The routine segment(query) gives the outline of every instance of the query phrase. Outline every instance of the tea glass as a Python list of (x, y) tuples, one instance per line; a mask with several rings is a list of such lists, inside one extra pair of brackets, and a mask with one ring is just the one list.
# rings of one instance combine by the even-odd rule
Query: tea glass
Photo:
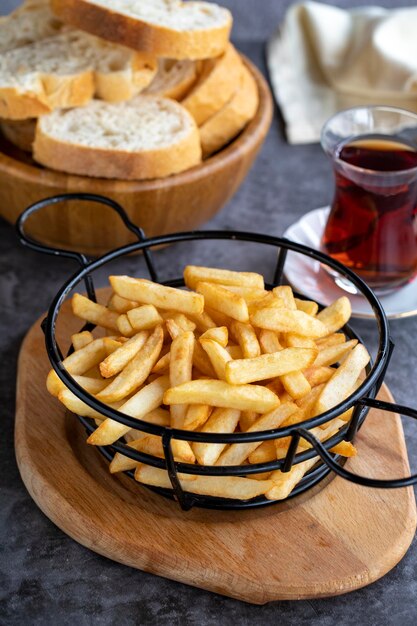
[[(410, 282), (417, 274), (417, 115), (401, 109), (385, 106), (362, 106), (342, 111), (331, 118), (322, 129), (321, 145), (332, 161), (335, 178), (335, 193), (321, 245), (323, 251), (352, 269), (379, 294), (391, 292)], [(365, 147), (361, 164), (348, 162), (341, 158), (342, 148), (352, 143)], [(366, 161), (366, 146), (371, 146), (384, 146), (379, 168), (368, 169)], [(355, 294), (356, 290), (351, 283), (337, 274), (331, 272), (336, 283), (345, 290)], [(402, 156), (411, 158), (406, 170), (404, 163), (399, 161), (399, 144), (403, 144)]]

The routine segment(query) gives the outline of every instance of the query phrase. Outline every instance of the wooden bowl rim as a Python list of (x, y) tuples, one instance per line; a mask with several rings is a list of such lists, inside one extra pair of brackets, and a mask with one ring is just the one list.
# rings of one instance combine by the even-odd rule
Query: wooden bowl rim
[(250, 151), (262, 141), (268, 132), (272, 117), (273, 106), (271, 93), (266, 80), (257, 67), (242, 54), (243, 60), (255, 79), (259, 89), (259, 105), (256, 115), (234, 141), (230, 143), (227, 147), (197, 166), (183, 172), (164, 178), (139, 181), (129, 181), (73, 175), (48, 169), (44, 169), (19, 160), (0, 151), (0, 169), (15, 177), (23, 178), (39, 184), (41, 176), (42, 184), (51, 187), (66, 188), (70, 190), (85, 191), (91, 181), (100, 183), (103, 193), (114, 191), (116, 183), (118, 192), (130, 192), (158, 190), (179, 186), (213, 175), (224, 167), (227, 162), (232, 162), (239, 159), (242, 153)]

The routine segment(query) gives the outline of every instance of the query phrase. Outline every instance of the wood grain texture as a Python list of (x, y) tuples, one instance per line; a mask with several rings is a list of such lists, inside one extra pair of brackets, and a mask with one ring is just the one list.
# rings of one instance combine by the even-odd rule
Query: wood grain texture
[[(238, 137), (227, 147), (201, 164), (185, 172), (162, 179), (143, 181), (123, 181), (73, 176), (39, 167), (27, 154), (10, 145), (0, 134), (0, 215), (13, 224), (22, 211), (29, 205), (43, 198), (58, 194), (84, 192), (105, 195), (119, 202), (125, 209), (133, 222), (140, 225), (148, 236), (152, 236), (196, 228), (211, 218), (230, 200), (245, 178), (267, 134), (272, 118), (272, 98), (266, 81), (253, 64), (243, 59), (255, 78), (259, 89), (260, 103), (255, 117)], [(115, 213), (101, 205), (83, 202), (70, 202), (45, 209), (28, 222), (30, 234), (39, 241), (96, 256), (112, 248), (130, 243), (134, 240)]]
[[(375, 490), (356, 486), (336, 478), (293, 500), (258, 511), (222, 512), (194, 510), (184, 514), (175, 503), (152, 493), (124, 475), (110, 476), (106, 463), (99, 453), (85, 443), (86, 435), (76, 419), (45, 391), (45, 379), (49, 366), (45, 352), (43, 336), (38, 321), (25, 338), (19, 359), (15, 437), (16, 456), (22, 478), (31, 496), (46, 515), (69, 536), (96, 552), (121, 563), (181, 582), (252, 603), (262, 604), (272, 600), (309, 598), (337, 595), (365, 586), (381, 577), (396, 565), (408, 549), (416, 529), (416, 507), (412, 488), (395, 490)], [(383, 478), (408, 475), (409, 467), (400, 417), (372, 411), (357, 438), (359, 456), (348, 461), (347, 467), (356, 473)], [(79, 329), (79, 323), (68, 314), (69, 306), (64, 307), (60, 322), (58, 340)], [(385, 387), (380, 398), (392, 398)]]

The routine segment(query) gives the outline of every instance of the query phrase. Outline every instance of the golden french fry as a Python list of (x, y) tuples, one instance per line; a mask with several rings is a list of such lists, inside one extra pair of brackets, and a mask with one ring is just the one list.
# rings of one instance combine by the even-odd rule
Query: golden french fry
[(115, 292), (123, 297), (145, 304), (153, 304), (154, 306), (162, 309), (175, 310), (179, 312), (193, 314), (199, 314), (203, 312), (204, 308), (204, 298), (198, 294), (183, 290), (165, 286), (143, 279), (137, 279), (126, 276), (110, 276), (109, 280)]
[(285, 308), (291, 310), (297, 310), (297, 306), (294, 297), (293, 292), (291, 287), (287, 286), (279, 286), (272, 289), (274, 295), (282, 299), (284, 303)]
[(227, 315), (210, 307), (206, 305), (206, 310), (210, 316), (214, 321), (216, 326), (221, 327), (221, 326), (225, 326), (229, 328), (231, 321), (232, 323), (232, 318), (231, 318)]
[(307, 368), (312, 365), (317, 354), (316, 350), (300, 348), (287, 348), (271, 354), (266, 354), (250, 359), (246, 359), (232, 360), (227, 363), (225, 369), (226, 379), (229, 384), (239, 385), (281, 376), (285, 374)]
[(240, 346), (234, 345), (230, 345), (225, 348), (232, 358), (233, 359), (241, 359), (243, 358), (243, 354), (241, 349)]
[(267, 441), (263, 441), (248, 457), (250, 464), (254, 464), (265, 463), (273, 461), (277, 459), (276, 448), (273, 440), (269, 440)]
[(125, 299), (116, 294), (112, 294), (108, 304), (108, 308), (119, 313), (119, 314), (126, 313), (131, 309), (135, 308), (139, 305), (137, 302)]
[(218, 285), (206, 282), (199, 282), (196, 287), (197, 292), (204, 296), (204, 300), (207, 306), (220, 312), (236, 320), (244, 322), (249, 320), (248, 308), (245, 300), (239, 296)]
[[(136, 467), (138, 463), (129, 457), (121, 453), (116, 452), (109, 467), (111, 473), (115, 473), (123, 471), (127, 471)], [(143, 419), (151, 423), (166, 427), (170, 425), (170, 415), (168, 411), (159, 408), (152, 411), (142, 418)], [(125, 434), (125, 438), (128, 442), (129, 447), (137, 450), (138, 442), (142, 440), (148, 436), (147, 433), (132, 429), (132, 430)]]
[(213, 340), (220, 344), (222, 347), (226, 348), (228, 341), (229, 336), (228, 329), (225, 325), (220, 327), (215, 327), (209, 329), (200, 336), (199, 341), (201, 342), (208, 339)]
[[(226, 498), (244, 500), (249, 500), (258, 496), (272, 489), (273, 485), (272, 481), (268, 480), (260, 481), (246, 478), (230, 476), (219, 477), (215, 476), (193, 476), (194, 480), (189, 480), (187, 475), (179, 474), (180, 483), (184, 491), (202, 495), (207, 495)], [(139, 482), (150, 485), (165, 488), (172, 488), (168, 473), (164, 470), (146, 465), (140, 464), (136, 470), (135, 475), (135, 479)]]
[(103, 338), (95, 340), (84, 347), (76, 351), (64, 359), (63, 365), (68, 372), (73, 375), (83, 375), (103, 360), (107, 355), (105, 344)]
[(263, 354), (270, 354), (281, 351), (283, 347), (280, 342), (277, 335), (274, 331), (269, 330), (261, 329), (259, 333), (259, 341), (261, 349)]
[(330, 367), (320, 366), (321, 367), (312, 366), (312, 367), (305, 369), (303, 373), (312, 388), (316, 386), (328, 381), (332, 377), (335, 372), (335, 369)]
[(332, 346), (342, 344), (346, 342), (346, 337), (343, 333), (337, 332), (339, 333), (334, 333), (318, 339), (316, 340), (316, 344), (319, 350)]
[(260, 356), (261, 350), (257, 336), (251, 324), (235, 321), (231, 325), (231, 331), (234, 337), (240, 346), (244, 357), (249, 358)]
[[(136, 449), (144, 453), (161, 458), (164, 458), (164, 452), (162, 444), (162, 438), (155, 435), (147, 435), (144, 437), (139, 439), (137, 445)], [(172, 439), (171, 444), (174, 460), (181, 462), (194, 464), (195, 460), (195, 457), (189, 443), (185, 441)]]
[(132, 326), (127, 315), (128, 314), (121, 314), (117, 319), (117, 326), (120, 333), (126, 337), (132, 337), (138, 332)]
[(308, 337), (303, 336), (292, 333), (286, 333), (284, 336), (284, 340), (287, 347), (294, 347), (313, 348), (317, 347), (316, 342), (312, 339)]
[(168, 405), (185, 403), (186, 404), (199, 404), (203, 403), (214, 407), (233, 408), (240, 410), (255, 410), (259, 413), (265, 413), (272, 410), (279, 405), (279, 398), (272, 392), (264, 387), (257, 385), (230, 385), (226, 382), (217, 380), (204, 379), (202, 380), (195, 380), (170, 389), (164, 394), (163, 403)]
[[(170, 359), (170, 366), (169, 371), (171, 388), (190, 381), (192, 377), (192, 370), (193, 356), (195, 344), (195, 338), (192, 331), (185, 331), (175, 338), (171, 344)], [(182, 428), (183, 426), (188, 406), (184, 404), (179, 405), (171, 405), (170, 409), (171, 417), (171, 425), (175, 428)]]
[(260, 289), (264, 290), (264, 278), (259, 274), (248, 272), (240, 272), (221, 269), (188, 265), (184, 270), (184, 279), (187, 286), (191, 289), (196, 290), (198, 282), (202, 282), (219, 283), (223, 285), (232, 285)]
[[(105, 416), (99, 412), (90, 407), (73, 393), (68, 389), (66, 388), (59, 392), (58, 397), (59, 401), (69, 410), (72, 412), (82, 416), (94, 419), (106, 420)], [(110, 407), (118, 409), (121, 404), (120, 402), (116, 403), (111, 403)]]
[(226, 365), (232, 358), (226, 349), (221, 346), (220, 344), (213, 340), (207, 339), (203, 340), (202, 341), (200, 337), (200, 342), (203, 349), (205, 351), (209, 358), (217, 376), (221, 380), (225, 380), (225, 371)]
[[(73, 379), (89, 393), (94, 395), (100, 392), (110, 382), (107, 380), (101, 380), (84, 376), (73, 375)], [(50, 370), (49, 374), (48, 374), (46, 383), (47, 389), (52, 396), (58, 397), (59, 392), (67, 388), (65, 384), (63, 383), (54, 370)]]
[(354, 445), (350, 442), (343, 440), (337, 444), (330, 449), (330, 452), (341, 456), (348, 457), (352, 457), (357, 455), (357, 450)]
[[(145, 386), (120, 406), (119, 410), (127, 415), (139, 419), (146, 419), (145, 416), (162, 405), (163, 394), (169, 387), (169, 376), (163, 376)], [(103, 422), (90, 436), (86, 442), (93, 445), (109, 445), (127, 433), (131, 428), (110, 418), (106, 418)]]
[(183, 313), (171, 312), (169, 318), (169, 319), (173, 320), (182, 331), (194, 331), (197, 325), (192, 321), (185, 315)]
[[(247, 432), (256, 432), (278, 428), (285, 419), (298, 410), (296, 404), (288, 403), (280, 406), (276, 409), (262, 416), (249, 428)], [(258, 447), (261, 445), (262, 441), (254, 441), (256, 442), (231, 444), (221, 455), (215, 465), (225, 466), (230, 465), (238, 465), (244, 462), (247, 457)]]
[[(213, 433), (233, 433), (239, 421), (240, 411), (235, 409), (216, 408), (213, 412), (208, 420), (202, 428), (200, 432)], [(214, 465), (227, 444), (223, 443), (219, 444), (195, 442), (191, 445), (198, 462), (202, 465)]]
[(169, 371), (170, 364), (170, 360), (171, 356), (169, 351), (166, 354), (159, 358), (159, 359), (154, 366), (151, 372), (153, 374), (160, 374)]
[(222, 287), (223, 287), (229, 291), (244, 298), (247, 303), (259, 300), (267, 295), (269, 292), (263, 289), (239, 285), (228, 285), (217, 283)]
[[(201, 346), (199, 342), (195, 342), (194, 346), (193, 359), (193, 365), (203, 374), (211, 378), (215, 378), (215, 372), (207, 355)], [(178, 326), (174, 320), (168, 319), (166, 323), (168, 331), (172, 339), (174, 339), (182, 334), (182, 329)]]
[(152, 333), (145, 342), (143, 346), (121, 372), (108, 387), (97, 395), (97, 398), (104, 402), (112, 402), (122, 399), (140, 387), (149, 375), (159, 356), (162, 347), (163, 339), (163, 332), (160, 325), (154, 329)]
[(280, 332), (297, 334), (311, 338), (317, 338), (328, 334), (327, 327), (319, 320), (299, 310), (294, 310), (280, 309), (268, 307), (259, 310), (251, 315), (251, 321), (254, 326)]
[(113, 311), (111, 311), (104, 306), (90, 300), (81, 294), (75, 293), (72, 298), (72, 308), (74, 315), (84, 320), (99, 326), (118, 331), (117, 322), (118, 314)]
[(343, 296), (321, 311), (317, 314), (317, 318), (327, 327), (327, 334), (334, 333), (339, 330), (349, 321), (351, 314), (351, 305), (349, 299), (345, 296)]
[(276, 296), (272, 291), (265, 293), (267, 294), (257, 300), (251, 301), (248, 304), (248, 308), (251, 316), (257, 311), (264, 308), (285, 308), (284, 302), (281, 297)]
[(317, 303), (313, 301), (303, 300), (296, 298), (294, 298), (297, 309), (302, 311), (309, 315), (314, 316), (317, 314), (319, 308)]
[(240, 429), (242, 432), (246, 432), (254, 423), (259, 417), (259, 414), (254, 411), (242, 411), (239, 420), (239, 425)]
[(111, 355), (114, 352), (120, 348), (123, 344), (124, 343), (111, 337), (103, 337), (104, 344), (106, 351), (107, 356)]
[(273, 483), (273, 487), (265, 495), (267, 499), (274, 500), (281, 500), (286, 498), (309, 470), (317, 463), (318, 459), (317, 457), (313, 457), (313, 458), (293, 466), (289, 472), (284, 473), (280, 470), (277, 470), (272, 473), (270, 478)]
[(149, 330), (162, 323), (163, 321), (155, 306), (151, 305), (143, 305), (138, 307), (128, 310), (126, 314), (130, 324), (135, 331), (142, 330)]
[(203, 404), (198, 404), (189, 406), (185, 417), (183, 428), (187, 430), (196, 430), (206, 423), (210, 415), (211, 411), (211, 407), (207, 405)]
[(316, 408), (317, 415), (332, 408), (341, 402), (348, 396), (356, 382), (362, 371), (369, 362), (370, 357), (366, 349), (362, 344), (358, 344), (351, 352), (335, 372), (335, 373), (325, 385), (323, 390), (317, 401)]
[(206, 311), (201, 312), (203, 313), (189, 315), (190, 317), (195, 324), (198, 331), (203, 333), (211, 328), (215, 328), (216, 324), (214, 321)]
[(101, 375), (105, 378), (109, 378), (117, 374), (126, 367), (126, 366), (144, 345), (149, 335), (146, 331), (142, 331), (124, 343), (109, 355), (100, 365), (100, 369)]
[(299, 399), (305, 396), (311, 391), (311, 387), (308, 381), (301, 371), (294, 371), (284, 375), (280, 377), (285, 389), (294, 400)]
[(323, 366), (329, 366), (334, 364), (340, 361), (357, 345), (358, 341), (355, 339), (342, 344), (338, 344), (322, 348), (319, 352), (314, 363), (314, 367)]
[(71, 342), (73, 346), (75, 351), (81, 349), (90, 343), (95, 339), (90, 331), (82, 331), (82, 332), (71, 335)]

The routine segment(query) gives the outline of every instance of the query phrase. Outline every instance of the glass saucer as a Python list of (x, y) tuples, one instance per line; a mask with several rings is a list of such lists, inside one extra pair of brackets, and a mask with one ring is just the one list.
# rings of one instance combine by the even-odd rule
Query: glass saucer
[[(352, 305), (352, 316), (357, 318), (374, 319), (372, 309), (361, 295), (347, 294), (345, 290), (337, 286), (331, 276), (324, 270), (319, 262), (289, 251), (285, 266), (285, 274), (288, 281), (295, 290), (307, 297), (327, 305), (342, 295), (348, 295)], [(300, 220), (289, 227), (285, 232), (283, 236), (288, 239), (319, 250), (321, 237), (331, 208), (327, 206), (312, 211), (304, 215)], [(379, 297), (389, 319), (403, 318), (417, 315), (417, 278), (415, 280), (403, 288), (391, 293)]]

